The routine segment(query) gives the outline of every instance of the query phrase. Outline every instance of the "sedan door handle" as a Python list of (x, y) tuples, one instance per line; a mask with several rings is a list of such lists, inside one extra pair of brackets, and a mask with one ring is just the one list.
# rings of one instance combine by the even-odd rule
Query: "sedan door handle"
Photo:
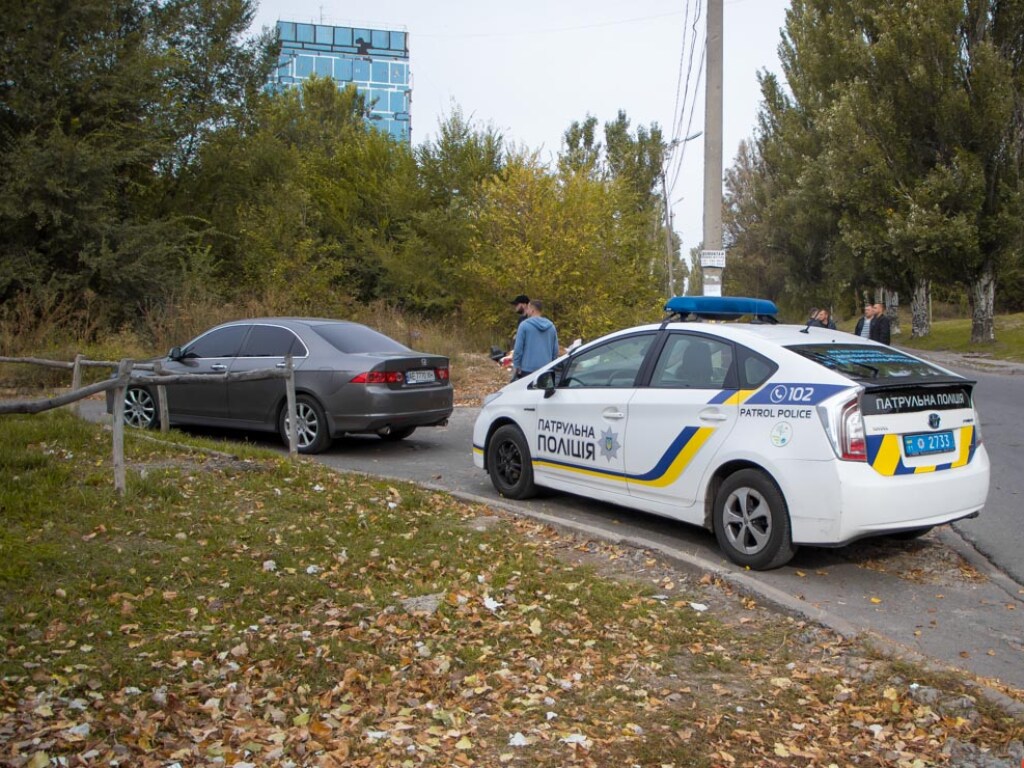
[(727, 414), (722, 413), (716, 409), (707, 409), (700, 412), (699, 416), (702, 420), (720, 422), (727, 421), (729, 417)]
[(285, 362), (280, 362), (275, 365), (276, 368), (283, 369), (287, 367), (287, 363)]
[(210, 367), (212, 371), (217, 371), (219, 372), (228, 370), (226, 364), (212, 364)]
[(604, 418), (612, 420), (617, 420), (625, 418), (625, 414), (617, 410), (610, 408), (605, 410), (602, 414)]

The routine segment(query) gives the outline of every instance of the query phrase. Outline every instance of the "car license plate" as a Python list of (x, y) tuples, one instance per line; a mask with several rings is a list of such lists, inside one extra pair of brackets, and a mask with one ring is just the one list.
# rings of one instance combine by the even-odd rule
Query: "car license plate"
[(932, 454), (951, 452), (955, 450), (955, 443), (952, 431), (943, 431), (939, 432), (902, 435), (905, 456), (910, 457)]
[(435, 381), (435, 372), (430, 369), (425, 370), (414, 370), (406, 372), (406, 383), (411, 384), (431, 383)]

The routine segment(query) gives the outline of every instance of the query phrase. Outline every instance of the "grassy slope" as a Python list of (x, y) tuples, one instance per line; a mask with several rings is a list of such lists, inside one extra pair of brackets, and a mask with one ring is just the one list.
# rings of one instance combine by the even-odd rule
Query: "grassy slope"
[[(978, 354), (1018, 362), (1024, 362), (1024, 314), (997, 315), (995, 319), (995, 331), (996, 341), (991, 344), (980, 345), (971, 343), (971, 319), (947, 319), (933, 321), (930, 335), (922, 338), (912, 338), (910, 331), (911, 327), (909, 314), (901, 315), (901, 333), (893, 338), (894, 343), (913, 349), (956, 352), (962, 354)], [(843, 329), (852, 331), (856, 323), (855, 319), (843, 323)]]
[[(112, 492), (108, 432), (62, 414), (0, 418), (0, 644), (0, 763), (40, 768), (54, 757), (147, 766), (232, 764), (287, 765), (664, 765), (933, 765), (950, 738), (999, 749), (1024, 728), (982, 705), (963, 710), (957, 695), (971, 691), (955, 678), (940, 680), (872, 658), (868, 650), (667, 568), (647, 553), (565, 538), (542, 526), (406, 485), (336, 474), (311, 461), (288, 462), (276, 455), (236, 446), (232, 457), (194, 449), (201, 440), (165, 443), (128, 433), (129, 491), (123, 499)], [(436, 614), (411, 612), (402, 600), (428, 594), (440, 601)], [(943, 689), (936, 701), (915, 701), (907, 677)], [(610, 579), (605, 573), (619, 572), (644, 575), (645, 583)]]

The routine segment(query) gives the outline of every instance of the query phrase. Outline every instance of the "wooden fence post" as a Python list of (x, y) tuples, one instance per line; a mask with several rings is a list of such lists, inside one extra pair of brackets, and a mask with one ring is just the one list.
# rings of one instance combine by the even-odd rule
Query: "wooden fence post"
[(285, 361), (285, 366), (288, 373), (286, 380), (286, 394), (288, 413), (288, 432), (289, 456), (293, 459), (297, 457), (298, 451), (298, 432), (294, 367), (292, 354), (287, 354)]
[[(74, 357), (71, 390), (76, 391), (81, 388), (81, 381), (82, 377), (81, 368), (81, 362), (84, 358), (84, 354), (78, 353)], [(70, 404), (70, 409), (73, 415), (77, 417), (80, 416), (80, 401), (77, 400)]]
[[(161, 384), (157, 386), (156, 390), (157, 394), (160, 429), (161, 433), (166, 433), (169, 429), (169, 414), (166, 390), (166, 386)], [(157, 376), (162, 375), (164, 371), (161, 360), (154, 363), (154, 371)]]
[(128, 359), (122, 359), (118, 366), (117, 372), (118, 386), (114, 389), (113, 412), (112, 417), (114, 488), (119, 494), (124, 495), (126, 488), (126, 475), (124, 453), (124, 419), (125, 393), (129, 376), (133, 363)]

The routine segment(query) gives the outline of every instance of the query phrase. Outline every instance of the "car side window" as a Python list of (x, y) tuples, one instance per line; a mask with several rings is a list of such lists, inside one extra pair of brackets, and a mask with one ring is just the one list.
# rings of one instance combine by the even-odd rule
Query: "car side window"
[(740, 386), (744, 389), (755, 389), (763, 384), (778, 369), (778, 365), (773, 361), (747, 349), (741, 349), (740, 358), (741, 382)]
[(650, 387), (661, 388), (721, 389), (734, 387), (733, 361), (734, 357), (732, 346), (715, 339), (688, 334), (673, 333), (668, 338), (655, 365), (650, 382)]
[(569, 358), (560, 386), (573, 388), (586, 387), (623, 388), (635, 386), (637, 376), (655, 337), (654, 332), (618, 338)]
[(213, 330), (197, 339), (184, 350), (184, 358), (224, 358), (233, 357), (237, 355), (250, 325), (235, 325)]
[(307, 354), (305, 346), (291, 330), (280, 326), (264, 325), (254, 325), (240, 353), (240, 357), (284, 357), (289, 354), (297, 357), (301, 357)]

